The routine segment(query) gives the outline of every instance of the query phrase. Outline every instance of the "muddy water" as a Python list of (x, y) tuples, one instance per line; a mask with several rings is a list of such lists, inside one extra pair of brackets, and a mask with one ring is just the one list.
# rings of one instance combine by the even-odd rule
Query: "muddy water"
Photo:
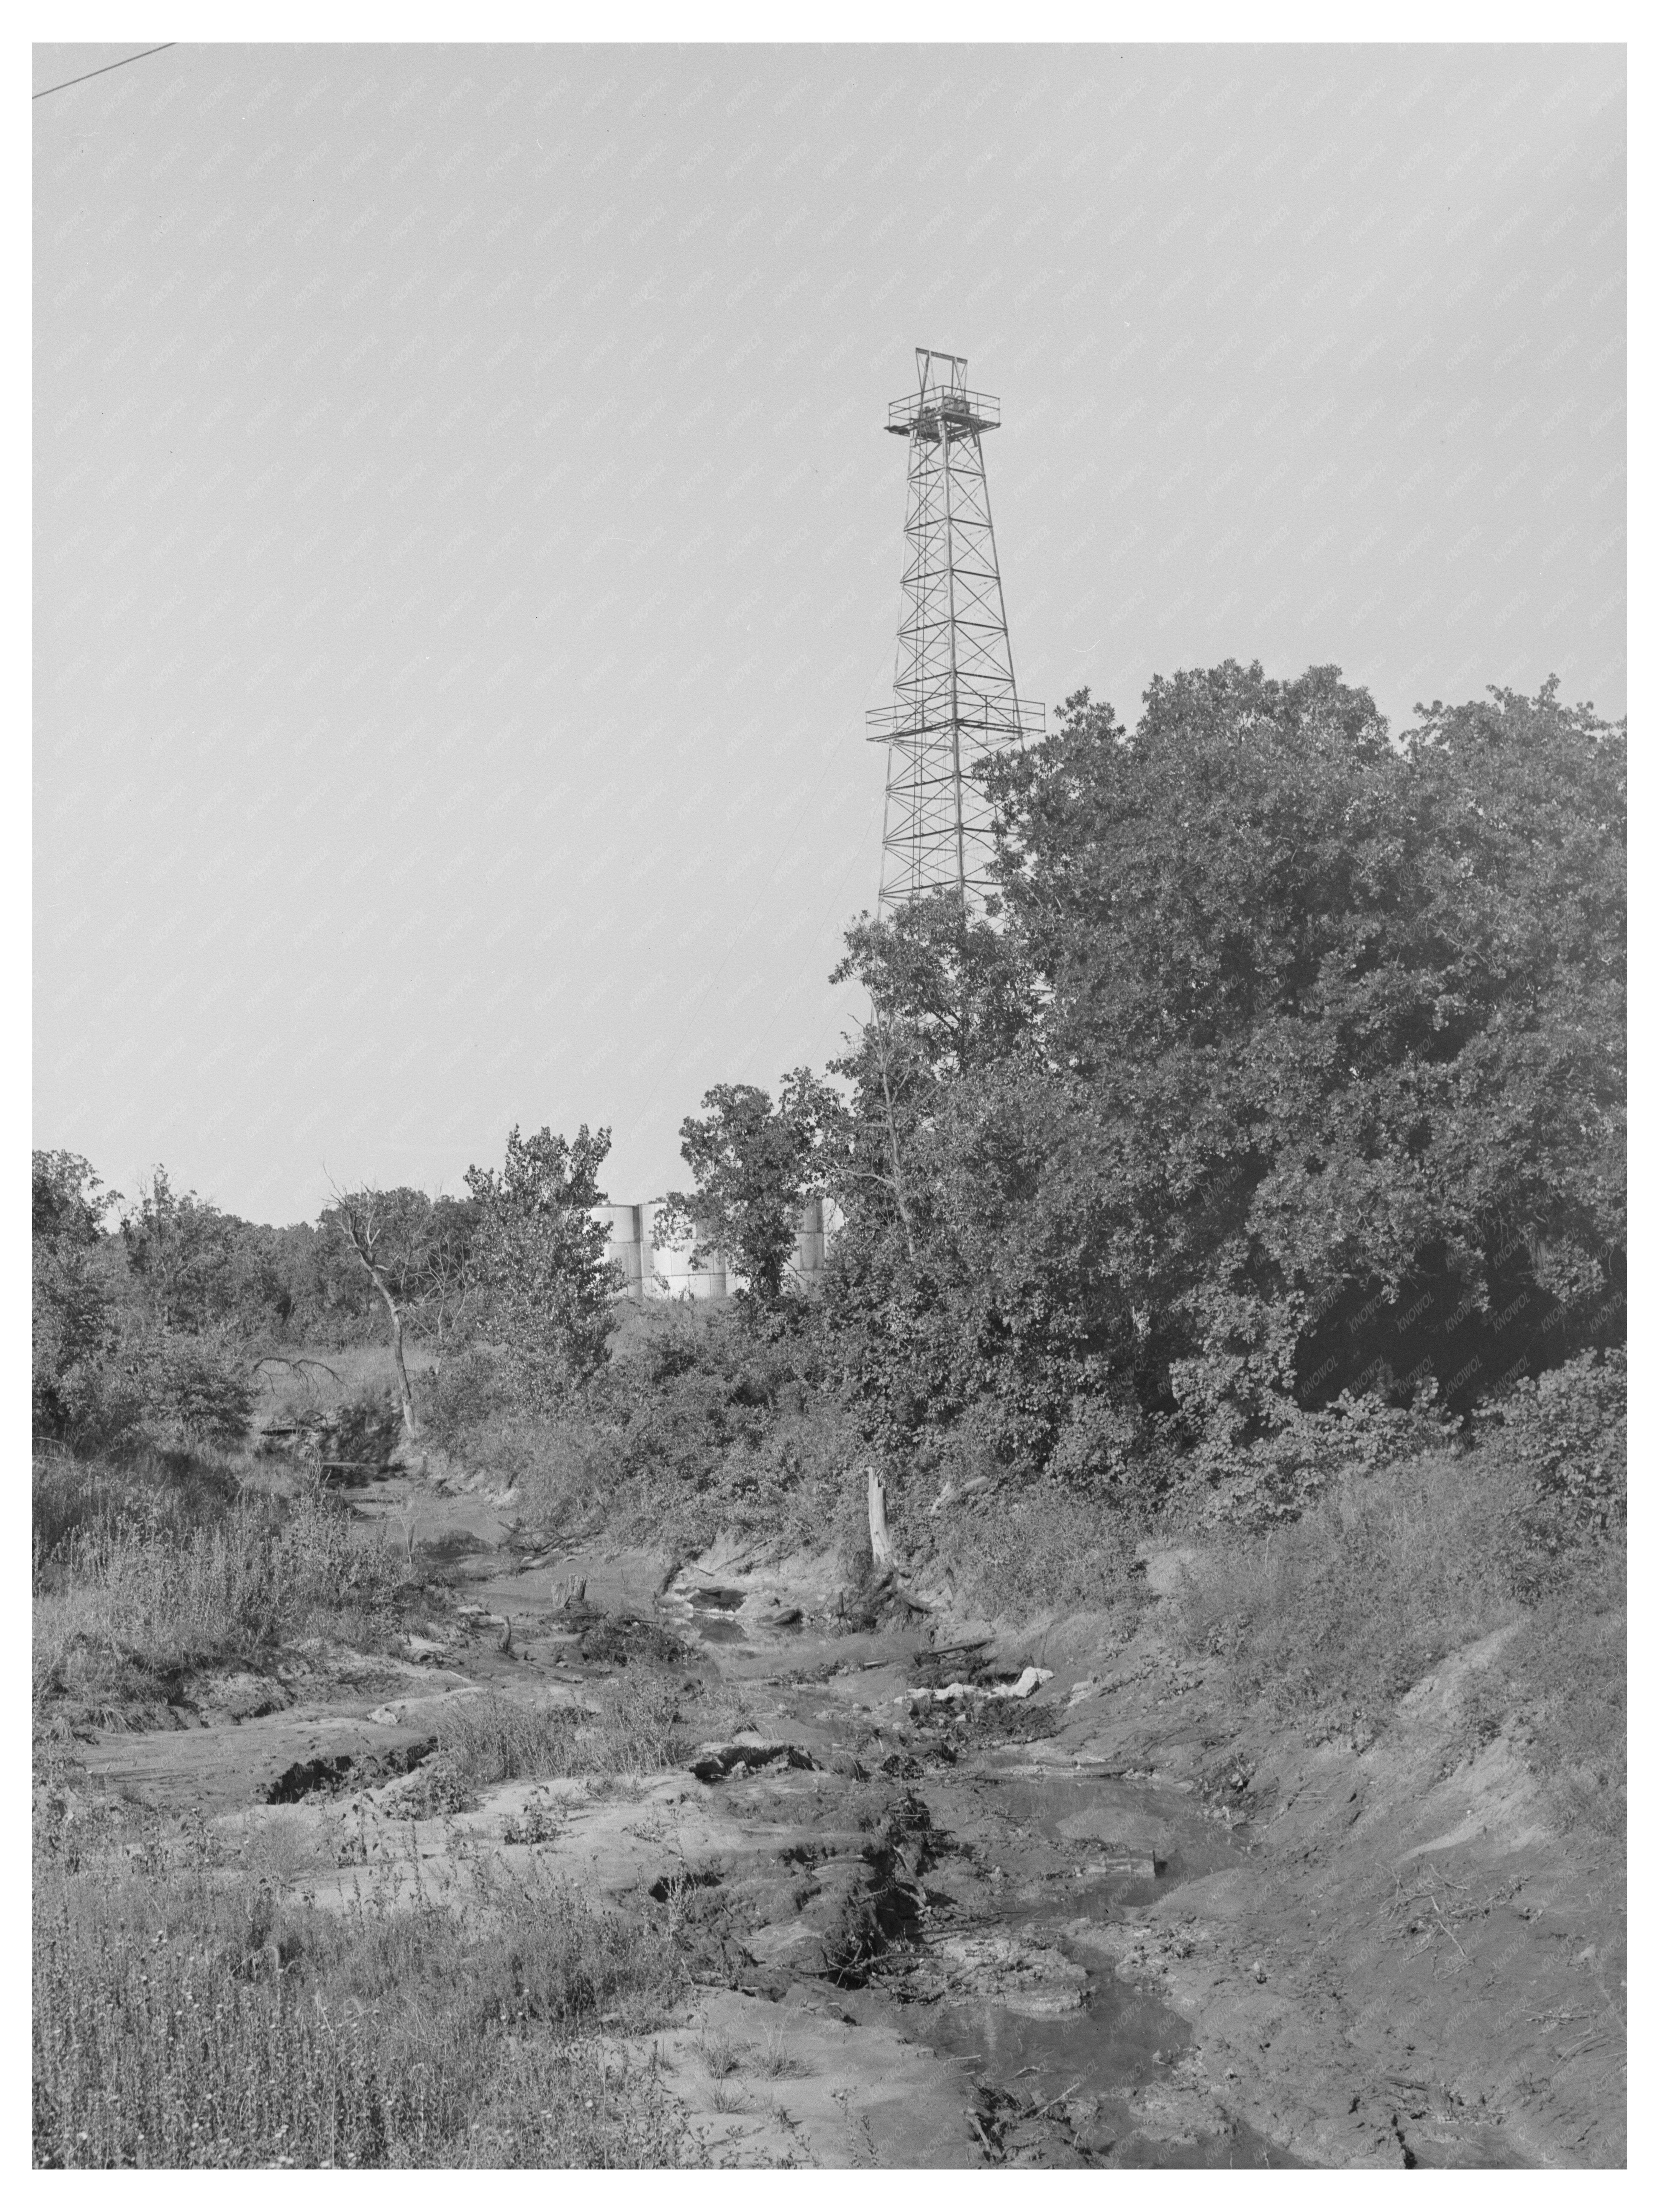
[[(887, 2028), (961, 2068), (965, 2097), (980, 2099), (988, 2154), (1014, 2164), (1222, 2168), (1297, 2163), (1246, 2128), (1225, 2120), (1205, 2085), (1188, 2024), (1152, 1991), (1117, 1978), (1126, 1917), (1236, 1858), (1242, 1844), (1170, 1787), (1068, 1770), (1059, 1744), (949, 1747), (936, 1729), (907, 1730), (904, 1695), (922, 1656), (913, 1638), (878, 1635), (848, 1642), (786, 1632), (742, 1607), (762, 1589), (687, 1576), (675, 1592), (624, 1587), (600, 1600), (655, 1616), (702, 1652), (702, 1668), (740, 1686), (753, 1726), (808, 1749), (830, 1793), (815, 1817), (840, 1825), (831, 1770), (881, 1768), (890, 1747), (901, 1753), (893, 1785), (927, 1803), (934, 1848), (920, 1882), (927, 1903), (915, 1925), (896, 1931), (863, 1988), (828, 1992), (860, 2026)], [(586, 1573), (591, 1601), (601, 1571), (592, 1562), (565, 1560), (530, 1576), (487, 1575), (475, 1595), (493, 1610), (513, 1610), (526, 1645), (554, 1627), (536, 1617), (560, 1577)], [(776, 1777), (765, 1776), (744, 1792), (744, 1817), (759, 1830), (799, 1818)]]
[[(1147, 2124), (1139, 2104), (1169, 2105), (1166, 2086), (1178, 2081), (1193, 2043), (1188, 2024), (1151, 1992), (1121, 1982), (1087, 1936), (1121, 1921), (1124, 1909), (1150, 1905), (1185, 1881), (1231, 1863), (1237, 1846), (1177, 1793), (1115, 1781), (981, 1773), (930, 1793), (941, 1815), (971, 1825), (975, 1854), (993, 1856), (994, 1892), (1006, 1898), (1004, 1910), (975, 1915), (973, 1933), (1054, 1949), (1085, 1975), (1076, 2006), (1047, 2011), (1041, 1998), (937, 2002), (904, 2025), (940, 2052), (968, 2060), (975, 2074), (1039, 2109), (1053, 2099), (1066, 2111), (1089, 2112), (1079, 2135), (1098, 2161), (1116, 2166), (1173, 2168), (1284, 2167), (1299, 2163), (1241, 2124), (1221, 2128)], [(949, 1888), (948, 1861), (939, 1879)]]

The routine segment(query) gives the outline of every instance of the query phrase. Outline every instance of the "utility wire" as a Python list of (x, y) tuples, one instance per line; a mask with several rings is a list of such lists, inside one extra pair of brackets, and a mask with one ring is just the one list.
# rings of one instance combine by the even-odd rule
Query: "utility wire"
[(37, 100), (125, 65), (158, 52), (168, 50), (177, 45), (177, 41), (170, 41), (126, 57), (116, 62), (32, 94), (32, 100)]

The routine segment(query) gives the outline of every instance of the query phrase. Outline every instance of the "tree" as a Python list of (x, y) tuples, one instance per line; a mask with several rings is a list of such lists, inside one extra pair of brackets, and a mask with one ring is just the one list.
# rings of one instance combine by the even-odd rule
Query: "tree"
[(597, 1177), (611, 1146), (608, 1128), (592, 1133), (584, 1124), (573, 1141), (544, 1129), (525, 1139), (515, 1125), (507, 1139), (504, 1167), (499, 1171), (469, 1167), (465, 1179), (475, 1208), (478, 1282), (488, 1302), (491, 1331), (500, 1341), (520, 1392), (530, 1403), (555, 1404), (579, 1388), (603, 1364), (614, 1319), (611, 1303), (617, 1272), (608, 1260), (609, 1227), (594, 1212), (605, 1201)]
[(368, 1187), (349, 1192), (335, 1191), (335, 1205), (323, 1215), (324, 1227), (368, 1278), (385, 1308), (398, 1387), (404, 1436), (410, 1443), (419, 1437), (419, 1425), (404, 1358), (404, 1330), (409, 1311), (428, 1287), (433, 1236), (433, 1202), (423, 1192), (404, 1187), (388, 1190)]
[(681, 1152), (696, 1181), (693, 1193), (669, 1193), (657, 1218), (656, 1234), (661, 1243), (694, 1237), (693, 1265), (716, 1253), (734, 1262), (760, 1302), (770, 1305), (781, 1296), (784, 1271), (795, 1244), (803, 1203), (823, 1190), (819, 1170), (823, 1133), (840, 1109), (835, 1094), (804, 1067), (783, 1077), (776, 1108), (766, 1091), (751, 1085), (717, 1085), (703, 1096), (704, 1117), (688, 1116), (681, 1126)]
[(34, 1149), (31, 1159), (32, 1237), (44, 1244), (90, 1247), (99, 1242), (105, 1218), (112, 1206), (121, 1202), (121, 1194), (106, 1188), (87, 1159), (65, 1150)]
[(1121, 1458), (1177, 1417), (1186, 1431), (1247, 1446), (1347, 1389), (1406, 1402), (1426, 1389), (1453, 1411), (1624, 1326), (1624, 734), (1555, 693), (1428, 708), (1396, 743), (1367, 694), (1322, 668), (1286, 683), (1230, 663), (1153, 682), (1134, 732), (1079, 693), (1049, 740), (994, 764), (1003, 913), (978, 928), (923, 908), (849, 933), (848, 966), (870, 984), (873, 1015), (842, 1070), (854, 1086), (838, 1193), (849, 1221), (831, 1280), (884, 1434), (938, 1419), (979, 1425), (1005, 1461), (1090, 1467)]
[(119, 1227), (131, 1273), (147, 1300), (155, 1320), (168, 1328), (198, 1331), (224, 1322), (234, 1312), (238, 1233), (247, 1226), (191, 1192), (175, 1191), (165, 1166), (156, 1165), (133, 1206), (122, 1214)]
[(37, 1433), (61, 1436), (70, 1424), (76, 1374), (106, 1354), (113, 1341), (118, 1290), (101, 1224), (120, 1194), (106, 1189), (87, 1160), (65, 1150), (34, 1150), (31, 1157), (32, 1420)]
[(433, 1331), (434, 1380), (441, 1375), (446, 1350), (472, 1322), (481, 1294), (477, 1202), (441, 1194), (433, 1201), (420, 1310), (422, 1322)]
[(1622, 1254), (1623, 733), (1542, 693), (1425, 712), (1423, 725), (1396, 747), (1368, 696), (1322, 668), (1286, 684), (1231, 664), (1154, 683), (1133, 737), (1080, 697), (1056, 739), (997, 772), (1009, 854), (1003, 874), (1012, 925), (1036, 969), (1045, 1000), (1042, 1036), (1057, 1094), (1055, 1170), (1070, 1186), (1065, 1209), (1142, 1316), (1159, 1389), (1248, 1433), (1287, 1398), (1370, 1386), (1403, 1398), (1425, 1382), (1455, 1408), (1521, 1368), (1559, 1358), (1559, 1303), (1531, 1267), (1528, 1239), (1561, 1255), (1583, 1316), (1607, 1298)]

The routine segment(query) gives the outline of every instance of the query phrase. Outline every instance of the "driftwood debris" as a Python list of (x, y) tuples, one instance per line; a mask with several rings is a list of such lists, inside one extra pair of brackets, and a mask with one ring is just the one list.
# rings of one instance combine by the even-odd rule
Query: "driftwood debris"
[(933, 1517), (947, 1508), (984, 1491), (990, 1486), (990, 1477), (980, 1476), (959, 1485), (948, 1480), (928, 1508), (929, 1517)]
[(867, 1514), (872, 1554), (878, 1571), (890, 1570), (894, 1565), (894, 1555), (886, 1518), (884, 1486), (874, 1466), (867, 1468)]
[(915, 1613), (930, 1613), (933, 1607), (905, 1588), (896, 1568), (890, 1567), (872, 1587), (868, 1594), (868, 1603), (874, 1605), (890, 1596)]
[(930, 1613), (934, 1608), (905, 1588), (886, 1519), (885, 1486), (873, 1464), (866, 1468), (867, 1513), (871, 1550), (877, 1578), (866, 1595), (866, 1602), (873, 1607), (890, 1596), (916, 1613)]

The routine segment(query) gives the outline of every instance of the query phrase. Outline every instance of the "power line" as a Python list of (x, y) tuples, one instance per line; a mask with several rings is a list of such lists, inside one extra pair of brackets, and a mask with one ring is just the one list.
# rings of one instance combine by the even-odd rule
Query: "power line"
[(179, 42), (170, 41), (126, 57), (118, 61), (33, 94), (32, 100), (37, 100), (125, 65), (174, 46)]

